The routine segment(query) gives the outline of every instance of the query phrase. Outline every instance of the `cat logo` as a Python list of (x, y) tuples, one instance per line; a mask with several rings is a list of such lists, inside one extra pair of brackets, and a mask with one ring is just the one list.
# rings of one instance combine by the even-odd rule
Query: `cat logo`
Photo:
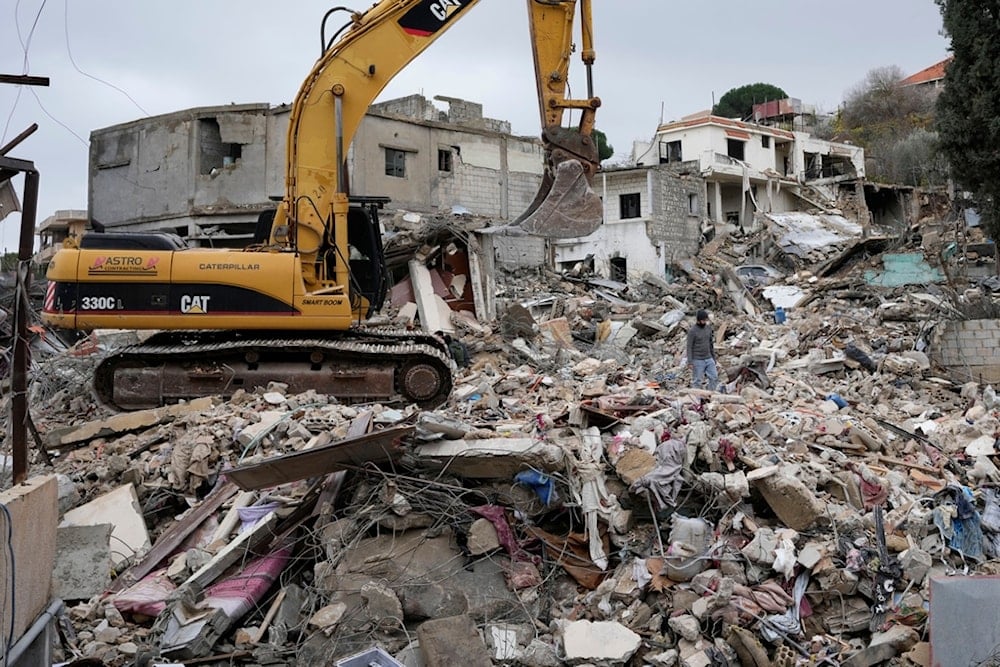
[(399, 26), (408, 34), (419, 37), (429, 37), (440, 31), (444, 26), (453, 21), (463, 12), (473, 4), (475, 0), (422, 0), (403, 15), (398, 21)]
[(185, 314), (205, 314), (209, 310), (208, 305), (210, 297), (206, 295), (182, 295), (180, 301), (180, 311)]

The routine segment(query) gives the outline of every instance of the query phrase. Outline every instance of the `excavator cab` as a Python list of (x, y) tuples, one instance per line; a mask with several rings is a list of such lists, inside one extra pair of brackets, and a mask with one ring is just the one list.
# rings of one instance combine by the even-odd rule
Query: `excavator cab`
[(350, 270), (350, 291), (352, 295), (362, 297), (369, 303), (365, 317), (369, 317), (383, 306), (388, 289), (389, 277), (384, 255), (378, 211), (390, 200), (386, 197), (369, 197), (351, 196), (351, 206), (348, 212), (348, 259)]
[[(383, 196), (350, 196), (347, 217), (347, 236), (348, 246), (345, 252), (340, 249), (333, 239), (327, 238), (323, 247), (317, 255), (317, 273), (321, 276), (335, 276), (338, 262), (347, 262), (349, 268), (348, 279), (348, 289), (356, 312), (365, 303), (362, 317), (367, 318), (380, 309), (384, 303), (389, 287), (389, 273), (384, 257), (381, 226), (378, 213), (391, 199)], [(270, 241), (276, 209), (268, 209), (259, 215), (255, 229), (253, 242), (255, 246), (264, 246)]]

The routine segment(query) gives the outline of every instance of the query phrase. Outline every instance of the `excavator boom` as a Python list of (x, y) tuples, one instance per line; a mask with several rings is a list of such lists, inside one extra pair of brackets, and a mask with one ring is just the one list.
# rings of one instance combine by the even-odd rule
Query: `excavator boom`
[[(346, 179), (346, 149), (368, 109), (390, 80), (481, 0), (383, 0), (363, 14), (355, 14), (344, 36), (324, 52), (302, 84), (292, 109), (289, 126), (286, 194), (274, 222), (281, 235), (276, 241), (291, 240), (307, 260), (315, 255), (332, 232), (334, 247), (346, 247), (341, 222), (347, 211), (349, 189)], [(518, 222), (532, 218), (526, 229), (537, 235), (559, 237), (589, 235), (602, 223), (600, 200), (588, 185), (600, 164), (591, 134), (600, 100), (589, 91), (586, 100), (567, 99), (569, 65), (574, 48), (573, 31), (578, 4), (580, 8), (583, 58), (591, 84), (590, 68), (594, 60), (591, 0), (526, 0), (546, 163), (541, 190)], [(579, 161), (586, 184), (577, 184), (577, 178), (557, 169), (565, 161)], [(562, 124), (566, 111), (579, 110), (581, 117), (578, 129), (566, 131)], [(338, 267), (332, 280), (343, 285), (345, 267)], [(551, 189), (555, 191), (556, 204), (542, 207)], [(572, 229), (566, 230), (568, 220), (577, 220)], [(570, 216), (559, 216), (561, 210), (574, 211)], [(555, 225), (546, 224), (550, 217), (560, 221)]]

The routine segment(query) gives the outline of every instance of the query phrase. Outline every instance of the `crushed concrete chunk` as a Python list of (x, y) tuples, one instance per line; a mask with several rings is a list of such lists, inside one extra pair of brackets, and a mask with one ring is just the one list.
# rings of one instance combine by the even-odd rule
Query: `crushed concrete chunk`
[(786, 526), (795, 530), (805, 530), (811, 527), (824, 512), (824, 507), (815, 495), (800, 480), (782, 475), (772, 475), (760, 480), (756, 485), (773, 511)]
[(466, 615), (456, 616), (427, 621), (416, 628), (426, 667), (449, 667), (453, 665), (465, 665), (471, 667), (491, 667), (492, 663), (487, 648), (480, 637), (471, 618)]
[(613, 621), (595, 621), (582, 620), (569, 622), (562, 629), (564, 651), (567, 661), (597, 661), (606, 660), (616, 664), (622, 664), (629, 660), (638, 649), (641, 643), (641, 637), (623, 625)]

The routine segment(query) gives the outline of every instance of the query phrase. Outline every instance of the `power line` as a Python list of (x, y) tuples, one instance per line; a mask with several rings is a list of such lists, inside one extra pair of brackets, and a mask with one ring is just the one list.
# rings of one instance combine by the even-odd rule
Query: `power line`
[(76, 71), (81, 74), (93, 80), (103, 84), (121, 93), (146, 116), (150, 116), (149, 112), (146, 110), (123, 89), (109, 82), (92, 75), (80, 69), (76, 63), (70, 46), (69, 31), (69, 19), (68, 8), (69, 4), (68, 0), (64, 0), (64, 30), (67, 53), (70, 61)]
[[(29, 67), (29, 59), (28, 55), (31, 41), (36, 27), (47, 0), (43, 0), (36, 14), (30, 31), (26, 40), (23, 38), (18, 17), (18, 11), (22, 0), (17, 0), (13, 10), (13, 21), (23, 53), (22, 74), (27, 75)], [(21, 94), (21, 89), (19, 88), (12, 107), (5, 124), (3, 133), (0, 137), (0, 144), (5, 140), (11, 123), (19, 102)]]
[(47, 0), (42, 0), (34, 19), (26, 40), (22, 36), (19, 22), (17, 20), (17, 15), (21, 0), (17, 0), (14, 10), (14, 22), (20, 44), (21, 44), (24, 55), (23, 62), (23, 74), (27, 74), (29, 67), (29, 60), (28, 56), (31, 42), (42, 13), (46, 4)]
[(79, 140), (85, 146), (89, 146), (89, 142), (74, 131), (74, 130), (51, 114), (44, 106), (37, 94), (34, 90), (30, 90), (40, 108), (46, 116), (59, 125)]

